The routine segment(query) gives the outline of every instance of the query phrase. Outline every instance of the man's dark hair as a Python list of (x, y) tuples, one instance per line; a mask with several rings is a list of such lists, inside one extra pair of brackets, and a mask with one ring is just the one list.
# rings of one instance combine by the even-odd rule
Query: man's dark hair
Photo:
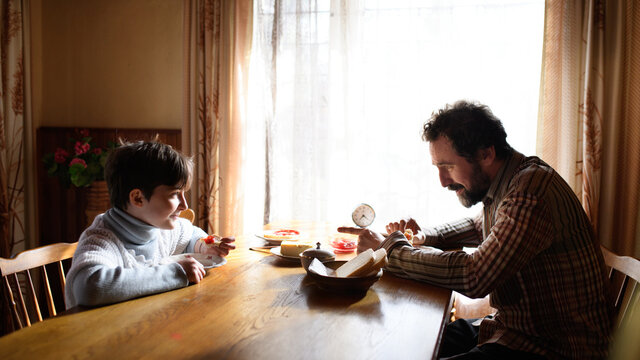
[(154, 141), (148, 142), (139, 141), (131, 143), (124, 143), (112, 151), (108, 157), (105, 166), (105, 178), (109, 190), (111, 206), (125, 210), (129, 202), (129, 193), (134, 189), (140, 189), (147, 200), (151, 198), (154, 189), (160, 185), (176, 186), (178, 188), (185, 188), (190, 181), (193, 166), (193, 162), (191, 158), (184, 155), (174, 149), (169, 145)]
[(478, 104), (462, 100), (433, 113), (430, 119), (424, 124), (423, 133), (423, 140), (430, 142), (436, 140), (441, 136), (448, 138), (452, 143), (453, 147), (459, 155), (470, 161), (475, 160), (478, 150), (494, 146), (497, 159), (505, 159), (514, 151), (506, 140), (507, 135), (501, 122), (486, 105)]

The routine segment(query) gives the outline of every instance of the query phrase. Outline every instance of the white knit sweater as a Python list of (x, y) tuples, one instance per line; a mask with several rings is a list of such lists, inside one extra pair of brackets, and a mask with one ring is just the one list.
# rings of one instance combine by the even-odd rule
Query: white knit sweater
[(206, 234), (200, 229), (192, 225), (188, 220), (180, 219), (174, 229), (170, 230), (155, 229), (153, 240), (146, 244), (149, 256), (137, 255), (130, 242), (127, 250), (122, 240), (117, 237), (115, 233), (106, 226), (103, 218), (104, 214), (97, 216), (92, 225), (82, 233), (67, 278), (65, 293), (67, 309), (77, 305), (93, 306), (117, 302), (133, 298), (183, 287), (188, 285), (187, 275), (180, 265), (174, 262), (167, 262), (166, 258), (175, 254), (183, 253), (194, 239)]

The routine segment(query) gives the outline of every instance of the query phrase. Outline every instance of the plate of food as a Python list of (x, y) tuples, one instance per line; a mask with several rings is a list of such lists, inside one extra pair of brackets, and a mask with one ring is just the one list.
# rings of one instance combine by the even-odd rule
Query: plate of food
[(313, 245), (309, 243), (303, 243), (295, 241), (290, 241), (286, 240), (281, 242), (281, 246), (275, 247), (270, 249), (271, 253), (285, 260), (295, 262), (301, 263), (300, 254), (304, 251), (313, 247)]
[(193, 253), (183, 253), (174, 255), (167, 258), (163, 261), (161, 263), (177, 262), (187, 257), (191, 257), (199, 262), (206, 268), (214, 268), (219, 267), (223, 265), (227, 262), (226, 258), (211, 254)]
[(283, 229), (276, 229), (266, 230), (261, 234), (256, 234), (256, 236), (264, 240), (273, 245), (279, 245), (283, 241), (298, 241), (301, 237), (299, 230), (282, 228)]
[(273, 255), (275, 255), (284, 260), (292, 262), (300, 262), (300, 257), (298, 256), (293, 256), (283, 255), (280, 247), (274, 247), (276, 248), (271, 248), (270, 251)]

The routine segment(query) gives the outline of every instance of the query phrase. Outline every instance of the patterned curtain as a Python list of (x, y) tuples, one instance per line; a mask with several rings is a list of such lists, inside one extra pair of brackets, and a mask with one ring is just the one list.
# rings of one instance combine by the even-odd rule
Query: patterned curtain
[(251, 42), (253, 4), (251, 0), (185, 0), (185, 32), (184, 63), (185, 93), (182, 143), (185, 153), (192, 155), (196, 164), (195, 174), (190, 195), (191, 206), (195, 209), (197, 216), (196, 223), (208, 232), (226, 236), (239, 233), (242, 229), (243, 195), (242, 187), (243, 139), (246, 109), (247, 74)]
[(1, 59), (0, 130), (0, 256), (9, 257), (24, 249), (25, 227), (24, 189), (25, 185), (24, 109), (24, 62), (23, 39), (23, 15), (22, 0), (3, 0), (0, 5)]
[[(34, 190), (34, 175), (33, 156), (33, 139), (32, 124), (29, 110), (29, 47), (24, 44), (29, 44), (29, 0), (0, 0), (0, 136), (0, 256), (7, 258), (35, 245)], [(0, 312), (2, 316), (0, 324), (0, 335), (13, 331), (9, 317), (4, 315), (10, 313), (5, 301), (0, 301)]]
[(640, 4), (632, 0), (615, 1), (597, 0), (580, 1), (564, 0), (560, 1), (547, 1), (545, 15), (545, 35), (539, 118), (537, 154), (551, 165), (567, 180), (581, 200), (602, 243), (616, 252), (640, 257), (640, 237), (638, 233), (640, 178), (640, 123), (637, 119), (640, 115), (640, 25), (636, 20), (640, 14)]

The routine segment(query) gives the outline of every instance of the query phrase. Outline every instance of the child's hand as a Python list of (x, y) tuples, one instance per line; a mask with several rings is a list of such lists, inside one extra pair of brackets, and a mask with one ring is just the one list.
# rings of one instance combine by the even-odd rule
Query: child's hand
[(224, 257), (228, 255), (230, 251), (237, 247), (232, 243), (235, 242), (235, 237), (229, 237), (221, 238), (216, 235), (210, 235), (206, 237), (199, 239), (196, 243), (194, 247), (195, 252), (205, 254), (209, 254)]
[(214, 247), (208, 248), (206, 253), (213, 254), (224, 257), (228, 255), (230, 251), (236, 248), (235, 244), (233, 244), (235, 241), (235, 237), (224, 237), (226, 238), (221, 238), (220, 241), (221, 241), (219, 245)]
[(193, 258), (188, 256), (183, 259), (179, 260), (177, 263), (181, 265), (187, 275), (189, 282), (194, 283), (198, 283), (202, 280), (206, 273), (204, 268), (202, 264)]

